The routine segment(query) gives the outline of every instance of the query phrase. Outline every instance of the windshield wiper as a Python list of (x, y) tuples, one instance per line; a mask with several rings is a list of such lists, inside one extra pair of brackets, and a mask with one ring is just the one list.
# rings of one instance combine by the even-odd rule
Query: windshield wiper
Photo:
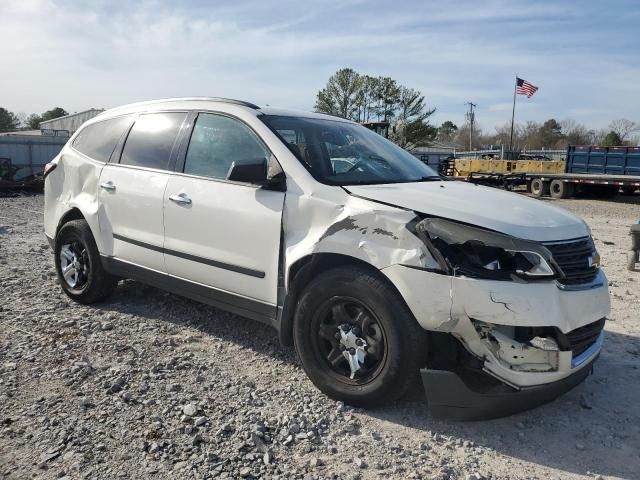
[(344, 186), (373, 185), (395, 184), (410, 183), (420, 182), (437, 181), (445, 181), (445, 179), (441, 177), (436, 175), (426, 176), (415, 179), (367, 179), (358, 180), (360, 179), (348, 180), (344, 179), (340, 182), (335, 182), (336, 185)]
[(420, 182), (435, 181), (443, 181), (445, 180), (441, 177), (436, 175), (431, 175), (433, 176), (425, 176), (420, 178), (414, 181)]

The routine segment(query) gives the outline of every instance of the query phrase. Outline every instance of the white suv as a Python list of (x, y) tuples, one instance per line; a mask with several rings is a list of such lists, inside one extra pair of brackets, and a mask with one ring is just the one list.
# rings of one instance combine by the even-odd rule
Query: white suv
[(586, 223), (565, 211), (519, 195), (444, 179), (410, 154), (359, 124), (329, 116), (263, 108), (241, 101), (211, 98), (183, 98), (140, 103), (109, 110), (83, 125), (45, 171), (45, 232), (52, 246), (60, 285), (77, 302), (90, 303), (106, 299), (121, 278), (132, 278), (275, 326), (283, 344), (294, 344), (304, 368), (315, 385), (330, 396), (358, 406), (378, 405), (401, 396), (420, 373), (433, 414), (461, 418), (483, 418), (510, 413), (552, 399), (577, 384), (589, 373), (601, 347), (605, 317), (609, 311), (608, 285)]

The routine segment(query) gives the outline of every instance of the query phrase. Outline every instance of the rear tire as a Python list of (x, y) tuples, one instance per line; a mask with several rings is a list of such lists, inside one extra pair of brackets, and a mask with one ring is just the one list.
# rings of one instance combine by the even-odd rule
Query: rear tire
[(531, 193), (531, 185), (532, 181), (527, 181), (526, 186), (526, 191), (527, 193)]
[[(357, 265), (332, 269), (321, 274), (308, 285), (302, 294), (294, 316), (294, 344), (305, 371), (316, 387), (332, 398), (355, 406), (370, 407), (388, 403), (402, 396), (418, 376), (418, 371), (426, 363), (426, 331), (421, 328), (396, 290), (379, 274)], [(352, 333), (356, 336), (355, 345), (364, 343), (364, 360), (356, 362), (361, 368), (354, 372), (347, 358), (349, 350), (353, 354), (355, 349), (344, 348), (346, 344), (342, 332)]]
[(102, 265), (97, 247), (89, 226), (85, 220), (74, 220), (62, 225), (56, 236), (54, 250), (55, 266), (59, 282), (63, 290), (70, 298), (79, 303), (90, 304), (104, 300), (111, 295), (117, 283), (117, 279), (105, 271)]
[(573, 195), (573, 184), (557, 179), (552, 180), (549, 186), (549, 190), (551, 197), (558, 199), (562, 199), (569, 198)]
[(541, 180), (543, 179), (534, 178), (531, 182), (531, 192), (534, 196), (538, 197), (542, 197), (548, 195), (549, 191), (549, 186), (548, 182)]

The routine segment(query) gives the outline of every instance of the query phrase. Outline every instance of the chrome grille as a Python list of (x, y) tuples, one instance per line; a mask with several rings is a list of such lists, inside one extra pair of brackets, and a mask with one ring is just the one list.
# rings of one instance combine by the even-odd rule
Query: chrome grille
[(554, 242), (544, 243), (544, 245), (552, 254), (554, 260), (561, 269), (564, 275), (558, 282), (567, 285), (576, 285), (588, 283), (594, 279), (598, 272), (598, 267), (592, 265), (592, 259), (596, 252), (594, 244), (590, 236), (564, 242)]

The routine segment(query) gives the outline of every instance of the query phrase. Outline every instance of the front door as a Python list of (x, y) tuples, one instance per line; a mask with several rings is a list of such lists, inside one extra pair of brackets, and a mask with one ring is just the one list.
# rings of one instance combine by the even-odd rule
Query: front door
[(263, 143), (251, 129), (237, 119), (218, 114), (200, 113), (195, 123), (182, 170), (170, 175), (164, 199), (165, 262), (169, 274), (228, 293), (275, 306), (277, 298), (279, 252), (284, 192), (267, 190), (254, 185), (226, 181), (231, 163), (260, 158), (275, 160)]

